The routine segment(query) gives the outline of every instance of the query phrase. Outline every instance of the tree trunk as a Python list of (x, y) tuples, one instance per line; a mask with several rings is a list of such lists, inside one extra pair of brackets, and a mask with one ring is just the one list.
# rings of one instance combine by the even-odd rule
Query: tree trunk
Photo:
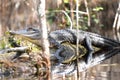
[(50, 56), (49, 52), (50, 53), (49, 51), (49, 47), (48, 36), (47, 32), (46, 21), (45, 8), (45, 0), (39, 0), (40, 2), (39, 7), (38, 5), (38, 10), (40, 22), (40, 25), (42, 33), (42, 40), (43, 44), (42, 42), (43, 48), (43, 52), (46, 56), (47, 57), (47, 61), (46, 62), (48, 66), (47, 65), (48, 69), (48, 77), (47, 75), (46, 80), (50, 80), (50, 58), (49, 60)]

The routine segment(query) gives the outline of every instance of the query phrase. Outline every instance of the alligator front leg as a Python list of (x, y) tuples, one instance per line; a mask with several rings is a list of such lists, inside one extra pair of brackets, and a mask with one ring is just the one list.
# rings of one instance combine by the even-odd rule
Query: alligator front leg
[(92, 42), (89, 36), (86, 36), (85, 39), (85, 48), (87, 49), (87, 53), (85, 55), (85, 61), (86, 63), (90, 63), (92, 60), (92, 56), (94, 51), (92, 46)]

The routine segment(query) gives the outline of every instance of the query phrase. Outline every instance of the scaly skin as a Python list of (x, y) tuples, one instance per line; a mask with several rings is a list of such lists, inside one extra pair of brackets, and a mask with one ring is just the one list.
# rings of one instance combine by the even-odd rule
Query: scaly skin
[[(113, 47), (120, 46), (120, 43), (114, 40), (106, 38), (100, 35), (93, 33), (80, 30), (79, 31), (79, 35), (78, 39), (79, 37), (79, 42), (80, 44), (84, 44), (85, 39), (86, 39), (88, 36), (91, 41), (92, 45), (94, 45), (94, 46), (102, 48), (107, 47)], [(49, 34), (49, 38), (50, 40), (48, 41), (53, 41), (55, 43), (61, 44), (63, 42), (69, 42), (75, 44), (76, 44), (77, 36), (76, 30), (74, 29), (70, 30), (72, 29), (62, 29), (64, 30), (59, 30), (53, 31), (50, 33)]]

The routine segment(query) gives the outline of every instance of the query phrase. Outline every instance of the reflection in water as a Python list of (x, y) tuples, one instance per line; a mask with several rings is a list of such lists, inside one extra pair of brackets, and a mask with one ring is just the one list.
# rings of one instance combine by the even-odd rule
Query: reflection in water
[[(16, 73), (9, 71), (11, 70), (6, 70), (4, 71), (0, 71), (0, 80), (42, 80), (40, 79), (41, 77), (42, 76), (37, 76), (31, 73), (32, 72), (34, 71), (24, 73), (20, 72), (16, 72)], [(67, 77), (63, 75), (61, 76), (57, 75), (59, 76), (55, 75), (53, 77), (55, 78), (51, 80), (53, 80), (60, 80), (64, 78), (65, 77)], [(110, 30), (109, 34), (110, 32), (109, 36), (106, 37), (110, 37), (110, 34), (112, 34)], [(73, 79), (72, 79), (70, 80), (75, 80)], [(25, 66), (24, 68), (26, 69)], [(30, 67), (29, 69), (31, 69)], [(108, 33), (107, 32), (107, 34), (108, 34)], [(104, 53), (104, 52), (103, 51), (103, 53)], [(20, 64), (20, 63), (19, 62), (19, 64)], [(27, 64), (28, 64), (28, 63), (27, 62)], [(22, 66), (23, 66), (23, 65), (22, 64)], [(57, 66), (57, 68), (58, 68), (58, 67)], [(23, 68), (23, 70), (24, 70), (24, 69)], [(70, 69), (69, 68), (69, 70), (70, 70)], [(3, 72), (5, 73), (2, 73)], [(71, 77), (72, 77), (72, 76), (71, 75)], [(60, 78), (61, 79), (59, 79), (59, 78)], [(43, 80), (44, 80), (44, 79), (43, 78)]]
[(13, 73), (15, 74), (9, 73), (9, 71), (4, 72), (6, 73), (0, 73), (0, 80), (36, 80), (40, 79), (36, 76), (29, 73)]

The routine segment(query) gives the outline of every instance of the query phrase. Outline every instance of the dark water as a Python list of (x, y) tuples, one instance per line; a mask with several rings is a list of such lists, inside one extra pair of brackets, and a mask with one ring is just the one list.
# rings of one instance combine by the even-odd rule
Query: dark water
[(14, 74), (7, 72), (9, 73), (5, 72), (7, 73), (1, 73), (0, 76), (0, 80), (39, 80), (39, 77), (28, 73), (14, 73)]

